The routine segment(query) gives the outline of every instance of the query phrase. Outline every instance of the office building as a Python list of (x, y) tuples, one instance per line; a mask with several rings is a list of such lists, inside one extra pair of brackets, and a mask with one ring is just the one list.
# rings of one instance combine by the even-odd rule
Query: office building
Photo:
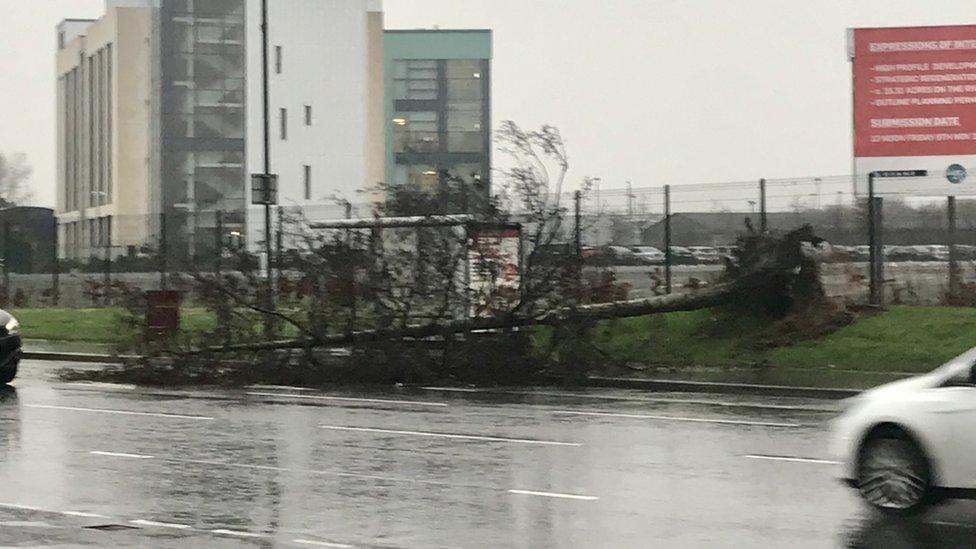
[[(136, 253), (145, 246), (163, 248), (176, 259), (210, 254), (219, 239), (241, 234), (254, 249), (265, 238), (260, 208), (250, 207), (249, 174), (264, 172), (261, 0), (106, 0), (106, 14), (98, 20), (65, 20), (57, 28), (58, 128), (58, 200), (56, 213), (61, 257), (78, 259)], [(380, 0), (273, 0), (269, 2), (271, 171), (279, 175), (279, 201), (283, 206), (332, 206), (336, 199), (361, 200), (360, 191), (377, 186), (383, 177), (383, 137), (382, 8)]]
[(479, 198), (487, 197), (490, 190), (491, 148), (491, 77), (492, 35), (490, 30), (387, 30), (384, 35), (384, 49), (386, 104), (386, 177), (388, 198), (395, 198), (399, 189), (421, 190), (437, 198), (430, 202), (446, 213), (470, 210)]

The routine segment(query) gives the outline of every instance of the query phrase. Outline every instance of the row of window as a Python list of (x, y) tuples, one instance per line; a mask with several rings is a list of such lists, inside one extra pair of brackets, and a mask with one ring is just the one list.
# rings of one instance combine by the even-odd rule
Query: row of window
[[(288, 108), (279, 108), (279, 121), (280, 139), (284, 141), (288, 139)], [(308, 105), (304, 105), (304, 125), (308, 127), (312, 126), (313, 116), (312, 106)]]

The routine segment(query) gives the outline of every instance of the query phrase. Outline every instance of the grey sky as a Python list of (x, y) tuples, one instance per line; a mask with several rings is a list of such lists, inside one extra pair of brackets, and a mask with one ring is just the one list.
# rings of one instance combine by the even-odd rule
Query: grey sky
[[(487, 27), (495, 30), (494, 120), (512, 119), (529, 126), (548, 122), (559, 127), (569, 143), (574, 180), (585, 174), (602, 176), (605, 187), (622, 187), (627, 179), (637, 186), (809, 175), (834, 175), (850, 172), (850, 68), (845, 58), (845, 28), (857, 26), (976, 24), (976, 2), (966, 0), (546, 0), (384, 0), (388, 28), (440, 27)], [(98, 17), (104, 0), (0, 0), (0, 65), (4, 71), (0, 93), (0, 152), (26, 152), (35, 171), (33, 184), (36, 204), (51, 205), (54, 195), (54, 25), (64, 17)]]

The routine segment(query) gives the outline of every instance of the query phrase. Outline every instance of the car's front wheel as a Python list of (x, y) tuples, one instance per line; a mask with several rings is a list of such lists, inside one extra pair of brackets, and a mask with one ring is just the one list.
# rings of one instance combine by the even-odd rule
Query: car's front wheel
[(16, 361), (12, 361), (12, 362), (3, 367), (0, 367), (0, 385), (4, 385), (10, 383), (16, 376), (18, 369), (18, 365)]
[(875, 508), (887, 514), (905, 515), (915, 513), (923, 509), (928, 505), (931, 493), (930, 474), (926, 459), (916, 444), (906, 438), (896, 437), (875, 437), (867, 440), (861, 450), (858, 470), (857, 487), (862, 497)]

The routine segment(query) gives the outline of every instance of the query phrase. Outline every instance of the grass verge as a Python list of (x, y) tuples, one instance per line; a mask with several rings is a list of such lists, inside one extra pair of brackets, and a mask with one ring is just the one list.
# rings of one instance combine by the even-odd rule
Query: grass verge
[[(864, 316), (826, 336), (771, 348), (764, 338), (771, 324), (752, 318), (731, 318), (706, 310), (673, 313), (600, 322), (594, 330), (592, 342), (598, 353), (612, 363), (681, 369), (689, 367), (720, 368), (763, 366), (775, 368), (829, 369), (880, 372), (926, 372), (976, 345), (976, 309), (966, 308), (894, 306), (883, 312)], [(543, 328), (532, 334), (536, 348), (544, 348), (549, 340), (550, 330)]]

